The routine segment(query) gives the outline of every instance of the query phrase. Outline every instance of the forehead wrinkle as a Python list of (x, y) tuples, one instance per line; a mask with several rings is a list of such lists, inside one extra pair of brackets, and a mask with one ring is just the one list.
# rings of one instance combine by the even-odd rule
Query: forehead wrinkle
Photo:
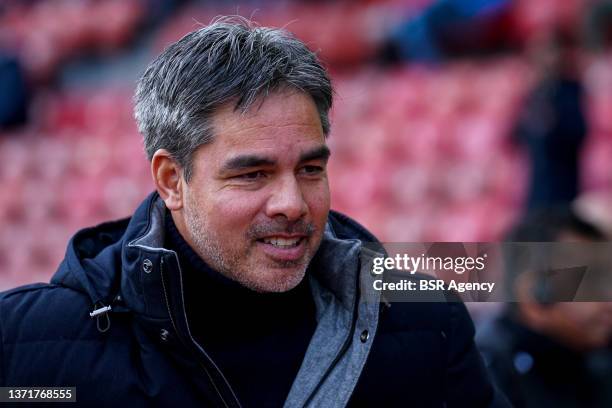
[[(295, 127), (298, 128), (304, 127), (305, 128), (311, 128), (314, 126), (310, 123), (291, 123), (279, 125), (277, 124), (254, 124), (251, 126), (247, 126), (245, 127), (235, 123), (231, 125), (220, 131), (219, 132), (220, 127), (214, 126), (217, 135), (225, 135), (230, 134), (237, 135), (246, 132), (258, 130), (264, 130), (269, 128), (278, 129), (278, 130)], [(322, 136), (322, 128), (319, 126), (317, 126), (317, 134), (320, 130)]]
[[(253, 148), (257, 150), (264, 149), (276, 149), (280, 147), (279, 142), (282, 144), (282, 140), (279, 141), (279, 135), (282, 139), (282, 129), (288, 128), (289, 126), (278, 128), (281, 134), (275, 130), (265, 131), (264, 129), (273, 127), (267, 126), (262, 127), (248, 128), (233, 132), (224, 132), (216, 134), (218, 138), (222, 145), (233, 147)], [(322, 131), (313, 132), (306, 126), (300, 126), (303, 130), (297, 129), (285, 132), (286, 139), (293, 139), (292, 144), (305, 142), (309, 143), (313, 141), (324, 143), (325, 139)]]

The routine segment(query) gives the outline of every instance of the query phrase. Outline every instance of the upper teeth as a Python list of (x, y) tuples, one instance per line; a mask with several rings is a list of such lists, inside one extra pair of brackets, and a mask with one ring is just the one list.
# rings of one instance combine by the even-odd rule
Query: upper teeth
[(264, 238), (264, 242), (275, 246), (284, 247), (289, 247), (297, 245), (297, 244), (300, 240), (299, 236), (298, 238), (291, 238), (287, 239), (283, 238)]

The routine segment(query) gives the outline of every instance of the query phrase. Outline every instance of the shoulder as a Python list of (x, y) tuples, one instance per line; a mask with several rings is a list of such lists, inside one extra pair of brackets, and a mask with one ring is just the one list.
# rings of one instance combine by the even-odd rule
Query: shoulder
[[(474, 343), (475, 329), (473, 322), (465, 305), (454, 292), (445, 290), (438, 291), (423, 291), (413, 299), (403, 297), (382, 305), (379, 321), (378, 333), (383, 339), (396, 338), (410, 348), (415, 350), (435, 352), (437, 360), (440, 364), (447, 367), (454, 364), (461, 359), (468, 358), (472, 364), (479, 365), (479, 357)], [(416, 273), (408, 279), (419, 281), (430, 280), (429, 276)]]
[(0, 293), (0, 330), (4, 344), (77, 336), (83, 330), (83, 321), (90, 320), (88, 313), (91, 306), (87, 296), (75, 290), (58, 285), (50, 284), (31, 284)]
[[(508, 406), (503, 398), (495, 391), (474, 340), (475, 330), (470, 316), (464, 304), (454, 299), (441, 302), (394, 302), (381, 317), (380, 326), (383, 349), (389, 349), (395, 342), (402, 345), (390, 359), (389, 366), (400, 361), (400, 367), (412, 367), (411, 372), (417, 372), (411, 382), (418, 385), (416, 394), (426, 399), (428, 395), (438, 392), (443, 400), (450, 406), (471, 406), (475, 407), (496, 406), (504, 407)], [(432, 387), (431, 384), (446, 384), (440, 388)]]
[(18, 287), (7, 291), (0, 292), (0, 303), (4, 308), (8, 307), (13, 308), (23, 308), (19, 311), (34, 311), (43, 306), (48, 311), (50, 308), (59, 307), (86, 305), (89, 297), (84, 293), (58, 284), (36, 283)]
[(91, 386), (91, 367), (105, 367), (105, 372), (98, 377), (121, 370), (126, 371), (132, 339), (129, 335), (130, 316), (112, 316), (112, 328), (105, 333), (98, 330), (96, 319), (89, 316), (92, 306), (88, 296), (75, 290), (61, 286), (49, 284), (38, 284), (21, 287), (0, 294), (0, 385), (75, 385)]
[(383, 310), (381, 314), (380, 325), (381, 331), (395, 331), (397, 332), (418, 330), (423, 331), (433, 331), (439, 333), (442, 337), (457, 336), (472, 339), (475, 333), (474, 325), (465, 306), (462, 302), (454, 300), (446, 300), (448, 301), (402, 302), (395, 302), (382, 306)]
[(465, 305), (455, 292), (445, 289), (421, 290), (421, 284), (432, 283), (436, 281), (433, 277), (420, 273), (413, 274), (397, 273), (390, 271), (384, 277), (385, 282), (397, 284), (410, 281), (417, 290), (389, 290), (383, 293), (384, 298), (388, 301), (382, 308), (381, 322), (384, 329), (396, 331), (421, 329), (425, 330), (444, 331), (443, 336), (454, 335), (458, 328), (466, 331), (462, 334), (474, 337), (474, 326)]

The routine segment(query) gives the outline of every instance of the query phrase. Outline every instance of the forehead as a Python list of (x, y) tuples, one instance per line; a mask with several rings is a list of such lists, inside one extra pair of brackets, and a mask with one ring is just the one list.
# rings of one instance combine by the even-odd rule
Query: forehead
[(261, 147), (271, 148), (289, 144), (312, 143), (324, 144), (324, 137), (318, 111), (312, 98), (305, 93), (293, 90), (275, 92), (256, 102), (245, 112), (237, 111), (234, 104), (226, 104), (212, 115), (212, 122), (214, 139), (212, 144), (219, 148), (238, 150)]

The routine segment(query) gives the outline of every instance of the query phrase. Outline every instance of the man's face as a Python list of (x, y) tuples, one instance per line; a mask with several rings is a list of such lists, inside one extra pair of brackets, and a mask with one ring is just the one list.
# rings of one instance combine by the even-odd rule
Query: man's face
[(287, 90), (269, 95), (260, 103), (255, 103), (246, 114), (234, 111), (234, 104), (227, 104), (214, 114), (212, 118), (214, 141), (199, 148), (194, 154), (192, 178), (184, 190), (184, 217), (190, 243), (202, 258), (217, 271), (253, 290), (264, 292), (280, 292), (292, 289), (303, 279), (307, 266), (320, 245), (330, 205), (330, 200), (326, 166), (329, 154), (316, 107), (311, 97), (301, 92)]
[[(577, 350), (584, 351), (605, 347), (609, 345), (612, 340), (612, 302), (556, 302), (545, 306), (539, 305), (530, 305), (518, 304), (522, 310), (529, 308), (537, 312), (539, 322), (536, 329)], [(578, 251), (591, 255), (586, 244), (596, 242), (591, 238), (572, 231), (562, 231), (555, 241), (565, 243), (582, 243), (574, 248)], [(526, 282), (524, 287), (518, 290), (529, 292), (534, 282)], [(566, 247), (568, 251), (567, 255), (573, 258), (581, 255), (569, 253), (570, 247)]]

